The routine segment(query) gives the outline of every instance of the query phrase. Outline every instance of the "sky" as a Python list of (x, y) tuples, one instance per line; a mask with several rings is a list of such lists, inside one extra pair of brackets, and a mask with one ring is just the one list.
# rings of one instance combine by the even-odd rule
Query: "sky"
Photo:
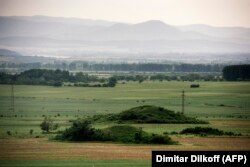
[(71, 17), (92, 19), (113, 21), (131, 23), (136, 23), (151, 20), (161, 20), (168, 24), (176, 25), (197, 24), (205, 24), (215, 26), (235, 26), (250, 27), (250, 0), (0, 0), (0, 16), (22, 16), (43, 15), (61, 17)]

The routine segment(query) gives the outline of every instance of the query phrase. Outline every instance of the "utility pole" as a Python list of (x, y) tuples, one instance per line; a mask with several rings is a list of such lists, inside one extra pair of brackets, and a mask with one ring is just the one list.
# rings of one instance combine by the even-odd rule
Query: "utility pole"
[(185, 93), (183, 89), (182, 94), (182, 114), (184, 114), (185, 108), (184, 109), (185, 101)]
[(15, 108), (14, 99), (14, 86), (15, 85), (11, 84), (11, 109), (14, 113), (15, 112)]

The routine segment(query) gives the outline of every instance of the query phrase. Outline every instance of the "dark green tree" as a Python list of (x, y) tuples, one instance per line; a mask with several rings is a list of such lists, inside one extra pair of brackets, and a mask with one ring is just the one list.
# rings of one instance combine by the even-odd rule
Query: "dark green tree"
[(46, 116), (43, 121), (40, 125), (41, 129), (44, 131), (48, 133), (52, 131), (57, 129), (58, 128), (58, 124), (55, 124), (53, 120), (49, 117)]
[(223, 78), (230, 81), (245, 80), (250, 80), (250, 65), (230, 65), (232, 66), (227, 66), (223, 68)]
[(109, 77), (109, 81), (107, 85), (109, 87), (115, 87), (117, 83), (117, 79), (115, 77), (111, 77), (110, 79)]

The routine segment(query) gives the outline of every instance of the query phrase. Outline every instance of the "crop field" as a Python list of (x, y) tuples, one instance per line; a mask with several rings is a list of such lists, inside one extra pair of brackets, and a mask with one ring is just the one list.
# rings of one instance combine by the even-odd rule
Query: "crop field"
[[(14, 101), (15, 111), (11, 111), (11, 85), (0, 85), (0, 166), (53, 166), (86, 166), (132, 166), (150, 166), (151, 150), (250, 150), (250, 82), (199, 82), (201, 88), (190, 88), (191, 82), (163, 81), (146, 81), (141, 83), (133, 82), (119, 83), (115, 88), (94, 88), (66, 86), (61, 87), (22, 85), (14, 85)], [(70, 120), (74, 120), (78, 118), (86, 118), (98, 114), (118, 113), (136, 106), (147, 105), (151, 105), (160, 106), (177, 112), (181, 112), (181, 93), (183, 89), (185, 92), (185, 115), (203, 120), (209, 121), (209, 124), (134, 124), (131, 126), (141, 127), (146, 132), (159, 134), (175, 132), (179, 132), (185, 128), (199, 126), (217, 128), (221, 130), (237, 133), (241, 133), (241, 136), (226, 136), (218, 137), (212, 136), (202, 137), (190, 135), (169, 135), (172, 139), (180, 143), (177, 145), (144, 145), (113, 143), (106, 142), (102, 143), (88, 142), (80, 143), (62, 142), (58, 142), (51, 139), (55, 134), (43, 134), (39, 126), (45, 116), (51, 116), (59, 126), (59, 130), (63, 130), (71, 125)], [(96, 123), (93, 127), (102, 129), (113, 125), (115, 123)], [(34, 134), (28, 134), (32, 128)]]

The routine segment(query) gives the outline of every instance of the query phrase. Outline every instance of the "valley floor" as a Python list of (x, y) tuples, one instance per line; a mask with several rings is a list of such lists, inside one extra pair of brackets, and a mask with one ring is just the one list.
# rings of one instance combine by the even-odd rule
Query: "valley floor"
[[(11, 97), (11, 85), (0, 85), (0, 166), (47, 167), (53, 166), (62, 167), (66, 166), (71, 167), (99, 167), (151, 166), (151, 150), (177, 150), (181, 151), (188, 150), (250, 150), (250, 105), (249, 101), (250, 97), (250, 82), (200, 82), (201, 87), (198, 89), (190, 89), (190, 82), (144, 82), (140, 84), (135, 82), (128, 82), (125, 84), (119, 84), (114, 88), (59, 87), (59, 88), (44, 86), (16, 85), (14, 89), (15, 91), (15, 112), (10, 111)], [(119, 113), (130, 108), (145, 105), (151, 105), (160, 106), (178, 112), (181, 108), (181, 90), (185, 90), (185, 115), (208, 121), (210, 124), (132, 124), (132, 126), (141, 127), (148, 133), (162, 134), (164, 133), (179, 132), (186, 128), (199, 126), (217, 128), (224, 131), (236, 133), (240, 133), (243, 136), (238, 136), (202, 137), (191, 135), (169, 135), (174, 140), (180, 143), (177, 145), (146, 145), (91, 142), (59, 142), (48, 139), (54, 135), (47, 135), (43, 134), (39, 126), (45, 115), (53, 117), (54, 121), (60, 125), (59, 130), (63, 130), (71, 125), (71, 120), (101, 114)], [(98, 129), (106, 128), (114, 125), (111, 123), (100, 123), (92, 125)], [(34, 137), (39, 135), (39, 139)], [(31, 129), (33, 133), (30, 134)]]

